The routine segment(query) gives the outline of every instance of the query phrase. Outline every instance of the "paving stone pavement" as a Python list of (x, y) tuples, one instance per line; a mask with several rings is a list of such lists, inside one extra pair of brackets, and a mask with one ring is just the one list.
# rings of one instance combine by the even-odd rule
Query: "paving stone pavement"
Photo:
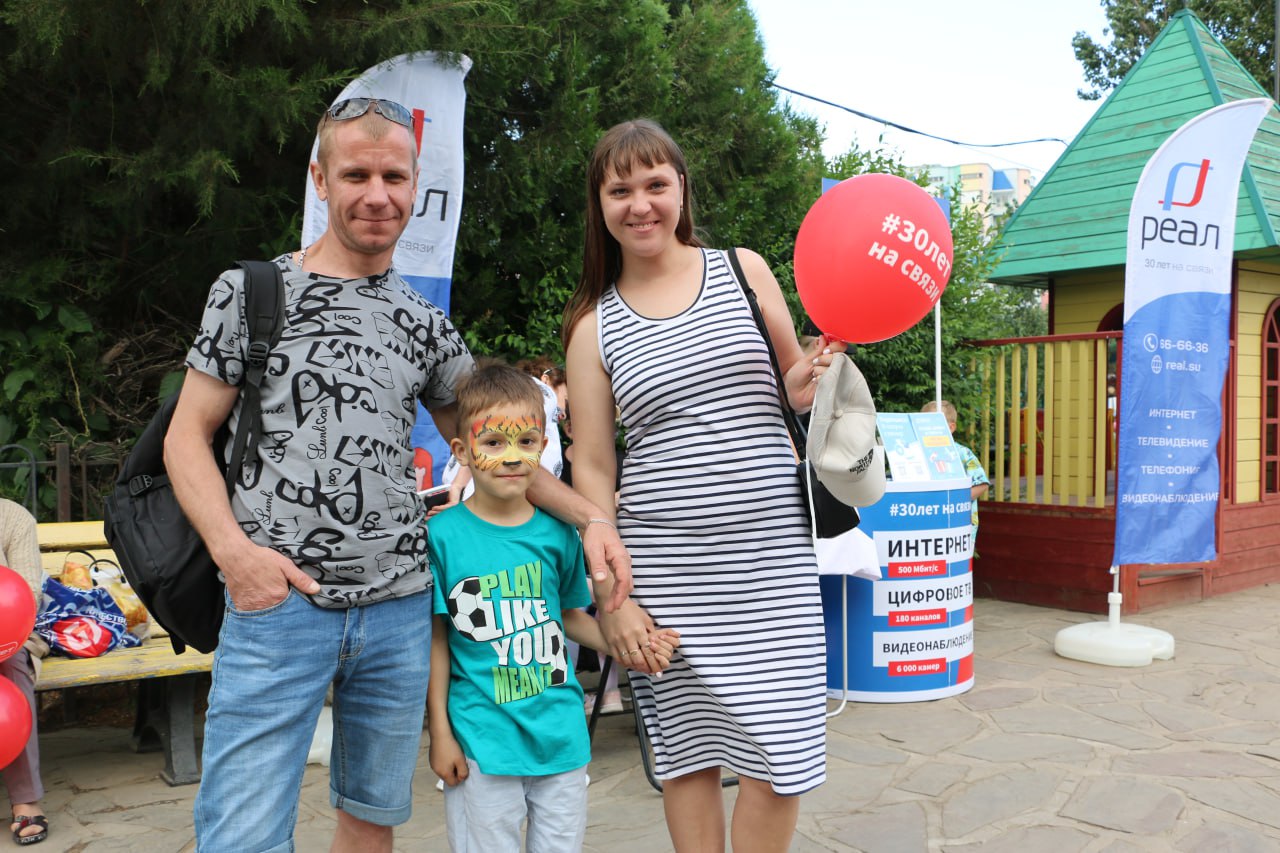
[[(988, 600), (975, 603), (975, 686), (965, 694), (936, 701), (893, 704), (850, 703), (829, 725), (829, 782), (804, 798), (793, 851), (865, 851), (871, 853), (1048, 851), (1052, 853), (1128, 853), (1132, 851), (1212, 851), (1222, 853), (1280, 850), (1280, 584), (1136, 616), (1129, 620), (1173, 633), (1177, 657), (1138, 668), (1111, 668), (1058, 658), (1051, 647), (1060, 628), (1101, 617)], [(160, 756), (132, 754), (126, 729), (95, 728), (54, 732), (41, 739), (52, 836), (38, 851), (170, 853), (194, 850), (190, 812), (195, 786), (169, 788), (159, 778)], [(603, 718), (596, 733), (586, 850), (624, 853), (670, 850), (660, 797), (645, 780), (629, 714)], [(396, 832), (397, 851), (445, 851), (441, 795), (436, 791), (423, 744), (412, 820)], [(334, 822), (327, 796), (327, 769), (312, 765), (306, 773), (296, 836), (298, 851), (327, 851)], [(726, 808), (731, 808), (735, 789), (726, 790)]]

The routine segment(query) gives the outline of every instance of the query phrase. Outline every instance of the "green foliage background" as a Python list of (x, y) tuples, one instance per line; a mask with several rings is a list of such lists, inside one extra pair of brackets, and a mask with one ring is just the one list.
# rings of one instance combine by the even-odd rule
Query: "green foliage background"
[[(464, 206), (454, 267), (453, 318), (475, 351), (514, 358), (559, 356), (559, 315), (580, 270), (585, 157), (604, 128), (643, 115), (663, 123), (689, 154), (697, 219), (707, 243), (750, 246), (764, 254), (787, 286), (794, 236), (825, 174), (902, 168), (879, 155), (853, 151), (832, 165), (823, 162), (821, 127), (779, 104), (754, 20), (744, 0), (339, 0), (319, 4), (302, 0), (0, 0), (0, 83), (6, 94), (6, 130), (0, 139), (7, 203), (0, 208), (0, 445), (17, 441), (47, 459), (55, 442), (69, 442), (77, 459), (118, 461), (178, 375), (211, 281), (237, 257), (269, 257), (298, 247), (305, 171), (317, 116), (346, 83), (372, 65), (397, 54), (430, 49), (468, 54)], [(961, 339), (1014, 333), (1001, 322), (1006, 301), (980, 283), (987, 266), (977, 225), (961, 218), (957, 223), (956, 272), (944, 298), (949, 350)], [(931, 325), (858, 354), (886, 408), (914, 408), (932, 386)], [(24, 483), (13, 474), (0, 474), (0, 490), (14, 492)], [(960, 358), (947, 368), (961, 381)]]
[(1192, 10), (1245, 68), (1267, 90), (1271, 92), (1275, 67), (1275, 3), (1252, 0), (1100, 0), (1109, 21), (1103, 37), (1096, 41), (1083, 32), (1078, 32), (1073, 39), (1074, 54), (1084, 68), (1086, 79), (1092, 88), (1079, 92), (1081, 99), (1091, 100), (1103, 97), (1120, 82), (1176, 12), (1184, 8)]

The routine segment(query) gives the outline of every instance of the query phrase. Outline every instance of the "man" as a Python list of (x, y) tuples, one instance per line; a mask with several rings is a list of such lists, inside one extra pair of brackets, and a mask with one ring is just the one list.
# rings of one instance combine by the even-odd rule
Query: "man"
[[(241, 271), (225, 272), (211, 289), (199, 332), (187, 359), (188, 372), (165, 444), (165, 459), (175, 492), (224, 575), (229, 601), (214, 667), (205, 731), (202, 784), (194, 806), (198, 850), (292, 851), (300, 784), (310, 741), (328, 686), (334, 685), (334, 753), (331, 766), (331, 800), (339, 812), (333, 850), (392, 850), (392, 827), (408, 819), (428, 682), (431, 590), (423, 515), (416, 499), (409, 437), (417, 400), (425, 405), (446, 441), (457, 435), (453, 385), (474, 367), (466, 345), (442, 312), (415, 292), (390, 268), (394, 249), (413, 209), (417, 180), (416, 147), (410, 112), (390, 100), (355, 98), (335, 104), (320, 120), (318, 157), (309, 169), (320, 199), (328, 201), (328, 228), (309, 248), (277, 258), (286, 285), (284, 333), (271, 354), (262, 396), (262, 436), (255, 458), (246, 461), (230, 501), (213, 455), (213, 436), (227, 417), (238, 418), (247, 339)], [(591, 569), (603, 579), (607, 566), (630, 588), (629, 561), (611, 525), (590, 521), (605, 514), (544, 474), (533, 500), (581, 529)]]

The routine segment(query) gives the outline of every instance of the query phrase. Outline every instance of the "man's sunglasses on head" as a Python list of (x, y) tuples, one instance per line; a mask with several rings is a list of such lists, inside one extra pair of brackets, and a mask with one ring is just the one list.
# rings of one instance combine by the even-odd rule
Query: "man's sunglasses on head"
[(387, 119), (412, 130), (413, 126), (413, 116), (407, 108), (396, 102), (385, 99), (362, 97), (343, 100), (333, 105), (327, 112), (332, 120), (341, 121), (359, 118), (365, 115), (371, 108), (377, 113)]

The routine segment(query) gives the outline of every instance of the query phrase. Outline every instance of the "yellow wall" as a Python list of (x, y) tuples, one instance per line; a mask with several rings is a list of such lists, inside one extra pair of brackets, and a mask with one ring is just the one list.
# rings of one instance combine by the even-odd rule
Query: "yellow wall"
[[(1060, 489), (1072, 494), (1089, 493), (1094, 489), (1095, 455), (1094, 416), (1098, 395), (1106, 392), (1097, 379), (1096, 342), (1078, 341), (1056, 345), (1054, 359), (1055, 383), (1054, 429), (1056, 436), (1054, 475)], [(1123, 300), (1123, 273), (1119, 270), (1063, 277), (1056, 280), (1053, 295), (1054, 334), (1068, 335), (1096, 332), (1103, 317)]]
[(960, 165), (960, 189), (965, 198), (972, 202), (985, 206), (990, 203), (989, 189), (992, 184), (992, 168), (989, 164), (981, 163)]
[(1095, 332), (1101, 319), (1115, 306), (1123, 302), (1123, 275), (1120, 270), (1058, 278), (1053, 292), (1054, 304), (1054, 323), (1053, 334), (1075, 334)]
[[(975, 360), (987, 394), (978, 419), (978, 438), (973, 447), (993, 481), (992, 500), (1102, 507), (1106, 483), (1107, 417), (1104, 398), (1107, 345), (1115, 340), (1101, 339), (1008, 344), (981, 349)], [(1043, 430), (1037, 428), (1038, 414), (1043, 416)]]
[[(1235, 502), (1245, 503), (1259, 500), (1260, 476), (1261, 332), (1266, 311), (1280, 295), (1280, 265), (1242, 260), (1238, 266), (1235, 453), (1236, 465)], [(1117, 270), (1060, 278), (1054, 290), (1054, 334), (1077, 334), (1095, 331), (1104, 315), (1123, 300), (1123, 272)], [(1069, 387), (1061, 387), (1056, 398), (1063, 407), (1054, 417), (1060, 431), (1065, 425), (1059, 421), (1072, 406), (1091, 407), (1093, 398), (1092, 376), (1082, 382), (1076, 369)]]
[(1262, 324), (1269, 306), (1280, 296), (1280, 265), (1241, 261), (1238, 266), (1237, 340), (1236, 425), (1236, 504), (1260, 500), (1260, 464), (1261, 374)]

